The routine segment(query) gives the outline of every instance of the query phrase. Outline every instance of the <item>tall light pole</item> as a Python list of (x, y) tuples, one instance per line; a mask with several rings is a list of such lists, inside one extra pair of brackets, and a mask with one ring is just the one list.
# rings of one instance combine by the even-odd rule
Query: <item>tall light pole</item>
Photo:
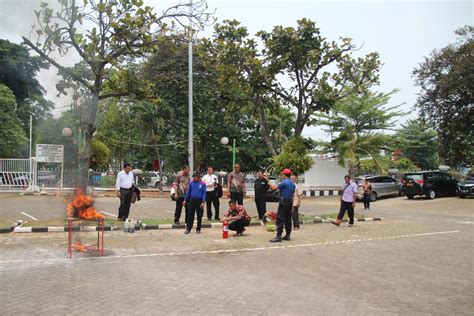
[(191, 18), (192, 10), (192, 2), (191, 0), (189, 8), (190, 12), (189, 23), (189, 33), (188, 56), (188, 75), (189, 79), (188, 84), (188, 162), (190, 169), (191, 176), (194, 172), (193, 133), (193, 72), (192, 74), (193, 69), (192, 60), (193, 56), (192, 47), (192, 22)]
[[(236, 141), (237, 140), (233, 139), (232, 152), (232, 166), (230, 170), (232, 171), (235, 164), (236, 154)], [(222, 137), (221, 140), (221, 144), (226, 145), (229, 143), (229, 139), (226, 137)]]

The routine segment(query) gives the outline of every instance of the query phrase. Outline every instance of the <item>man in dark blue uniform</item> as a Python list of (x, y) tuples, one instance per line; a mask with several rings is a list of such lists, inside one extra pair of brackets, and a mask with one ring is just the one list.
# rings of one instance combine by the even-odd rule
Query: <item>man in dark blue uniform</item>
[[(280, 200), (277, 213), (277, 221), (276, 219), (277, 232), (276, 236), (269, 242), (280, 242), (283, 240), (290, 241), (291, 228), (292, 224), (291, 217), (293, 195), (295, 191), (295, 185), (290, 179), (292, 173), (290, 169), (284, 169), (282, 172), (283, 180), (278, 186), (274, 184), (270, 184), (270, 187), (274, 190), (280, 190)], [(286, 234), (283, 238), (282, 236), (283, 230), (283, 226), (285, 226)]]
[(197, 222), (196, 233), (200, 234), (201, 230), (201, 226), (203, 214), (204, 205), (206, 200), (206, 186), (205, 182), (199, 180), (199, 173), (194, 173), (193, 177), (193, 181), (189, 184), (185, 199), (183, 203), (184, 207), (188, 204), (186, 219), (186, 227), (185, 234), (189, 234), (192, 228), (194, 220), (195, 215), (197, 212)]

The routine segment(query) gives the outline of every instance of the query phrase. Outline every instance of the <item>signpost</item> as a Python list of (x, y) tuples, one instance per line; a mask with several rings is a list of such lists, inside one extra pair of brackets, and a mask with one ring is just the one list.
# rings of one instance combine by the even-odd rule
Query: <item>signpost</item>
[(36, 162), (53, 163), (61, 163), (61, 190), (63, 186), (63, 173), (64, 147), (63, 145), (43, 144), (36, 144)]

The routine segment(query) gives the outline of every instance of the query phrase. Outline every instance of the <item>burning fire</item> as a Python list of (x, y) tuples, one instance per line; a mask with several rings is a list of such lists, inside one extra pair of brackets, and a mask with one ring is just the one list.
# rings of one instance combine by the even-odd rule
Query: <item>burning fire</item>
[(77, 253), (78, 252), (87, 252), (87, 246), (82, 245), (79, 239), (77, 239), (75, 244), (74, 247)]
[(77, 189), (74, 194), (72, 201), (67, 205), (67, 216), (70, 218), (96, 219), (100, 218), (104, 218), (104, 215), (100, 214), (93, 206), (94, 202), (92, 196), (83, 194), (80, 189)]

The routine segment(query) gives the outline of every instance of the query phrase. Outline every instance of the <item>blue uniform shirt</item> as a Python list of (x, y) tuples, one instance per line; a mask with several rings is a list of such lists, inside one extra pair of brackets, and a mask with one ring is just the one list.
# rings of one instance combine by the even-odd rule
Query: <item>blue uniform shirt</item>
[(201, 181), (196, 181), (198, 182), (191, 181), (188, 187), (188, 188), (185, 199), (188, 202), (190, 198), (194, 200), (202, 200), (203, 204), (206, 200), (206, 185), (205, 183)]
[(290, 199), (292, 199), (293, 195), (295, 191), (295, 184), (288, 178), (284, 180), (278, 185), (278, 187), (280, 191), (280, 197)]

